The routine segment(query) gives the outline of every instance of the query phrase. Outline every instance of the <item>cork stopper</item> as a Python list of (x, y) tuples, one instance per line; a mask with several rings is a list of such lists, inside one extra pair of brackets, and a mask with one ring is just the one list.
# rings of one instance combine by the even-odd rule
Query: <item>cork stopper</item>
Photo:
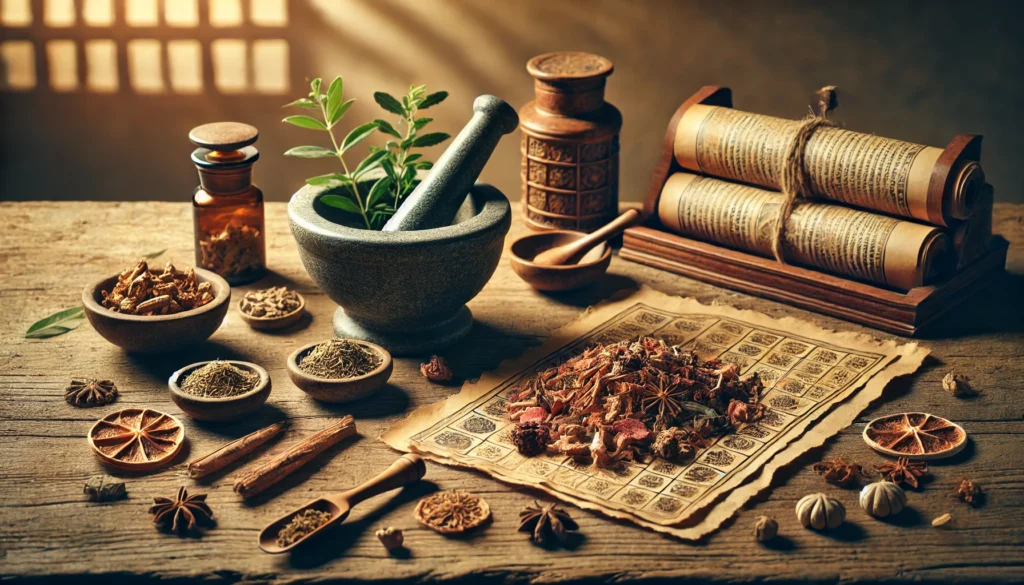
[(529, 60), (526, 67), (529, 74), (535, 78), (535, 96), (537, 109), (546, 113), (562, 116), (579, 116), (599, 110), (604, 103), (604, 89), (607, 77), (612, 74), (614, 67), (611, 61), (603, 57), (585, 52), (554, 52), (537, 56)]
[(191, 159), (198, 169), (201, 185), (208, 191), (215, 193), (234, 193), (247, 189), (251, 184), (252, 165), (259, 157), (259, 151), (252, 145), (258, 140), (258, 130), (250, 125), (237, 122), (218, 122), (201, 125), (192, 129), (189, 134), (189, 140), (198, 147), (192, 152)]

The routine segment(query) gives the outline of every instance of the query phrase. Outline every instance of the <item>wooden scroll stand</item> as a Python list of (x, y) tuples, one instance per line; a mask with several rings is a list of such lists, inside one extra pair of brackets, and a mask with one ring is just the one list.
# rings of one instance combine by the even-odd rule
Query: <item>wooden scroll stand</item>
[[(676, 161), (673, 150), (676, 129), (683, 112), (696, 103), (732, 108), (731, 89), (707, 85), (682, 104), (670, 122), (663, 146), (663, 154), (653, 173), (643, 208), (644, 225), (626, 229), (620, 257), (714, 284), (851, 321), (899, 335), (912, 336), (954, 309), (1004, 271), (1008, 242), (1000, 236), (991, 234), (993, 189), (986, 185), (974, 217), (950, 229), (955, 259), (952, 274), (940, 282), (901, 292), (805, 268), (780, 263), (774, 260), (673, 234), (663, 229), (657, 213), (658, 199), (668, 176), (683, 170)], [(945, 150), (931, 179), (930, 189), (944, 189), (946, 181), (956, 180), (951, 169), (962, 160), (980, 161), (981, 135), (957, 135)]]

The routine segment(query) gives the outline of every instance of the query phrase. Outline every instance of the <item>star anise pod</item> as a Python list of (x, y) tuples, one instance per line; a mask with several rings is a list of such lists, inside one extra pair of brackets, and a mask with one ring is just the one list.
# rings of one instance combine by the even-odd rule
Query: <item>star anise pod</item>
[(856, 484), (859, 478), (863, 476), (863, 471), (861, 466), (856, 463), (849, 463), (840, 457), (827, 459), (813, 465), (812, 468), (815, 472), (822, 476), (826, 482), (843, 487), (848, 487)]
[(971, 480), (963, 478), (954, 490), (953, 495), (962, 502), (977, 506), (981, 504), (984, 493), (982, 489), (975, 483)]
[(452, 372), (444, 358), (436, 355), (433, 355), (428, 363), (421, 363), (420, 368), (421, 374), (432, 382), (439, 383), (444, 383), (450, 381), (453, 376)]
[(888, 461), (880, 465), (876, 465), (875, 469), (883, 474), (883, 478), (897, 484), (903, 484), (916, 489), (919, 485), (918, 478), (923, 477), (928, 471), (927, 463), (920, 461), (911, 461), (905, 457), (901, 457), (894, 461)]
[(154, 497), (154, 505), (148, 510), (154, 516), (153, 520), (161, 529), (174, 531), (180, 536), (201, 526), (213, 526), (213, 513), (206, 501), (206, 494), (196, 495), (189, 495), (184, 487), (180, 487), (175, 498)]
[(579, 526), (571, 517), (567, 511), (553, 503), (540, 504), (535, 500), (533, 505), (528, 506), (520, 512), (521, 523), (519, 528), (519, 532), (530, 532), (530, 540), (540, 545), (550, 544), (554, 538), (559, 544), (564, 544), (568, 537), (568, 532), (578, 530)]
[(73, 379), (65, 391), (65, 400), (73, 406), (85, 408), (109, 404), (114, 402), (118, 396), (118, 391), (113, 381), (109, 380), (81, 379)]

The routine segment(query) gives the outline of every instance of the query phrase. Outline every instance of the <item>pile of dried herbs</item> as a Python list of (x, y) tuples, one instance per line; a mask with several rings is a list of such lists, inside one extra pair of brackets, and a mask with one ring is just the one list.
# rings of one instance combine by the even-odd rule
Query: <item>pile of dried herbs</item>
[(551, 439), (545, 450), (571, 456), (581, 462), (588, 461), (598, 467), (607, 467), (624, 460), (647, 460), (653, 456), (676, 460), (689, 459), (710, 437), (728, 432), (736, 425), (758, 419), (764, 410), (759, 401), (763, 386), (756, 374), (741, 378), (737, 366), (716, 360), (703, 361), (695, 354), (649, 336), (633, 341), (624, 341), (609, 345), (597, 344), (557, 366), (543, 371), (525, 381), (510, 397), (507, 408), (510, 418), (518, 423), (512, 439), (528, 432), (533, 448), (540, 427), (546, 428)]
[(313, 376), (329, 379), (345, 379), (367, 374), (377, 368), (383, 361), (379, 355), (361, 344), (348, 339), (336, 338), (317, 345), (297, 362), (297, 367), (304, 372)]
[(260, 375), (255, 372), (235, 366), (227, 362), (216, 360), (205, 365), (191, 372), (180, 385), (180, 389), (187, 394), (199, 397), (222, 398), (242, 395), (254, 389), (260, 380)]
[(214, 295), (210, 282), (199, 282), (192, 267), (184, 272), (178, 271), (169, 261), (162, 271), (152, 271), (145, 260), (141, 260), (134, 268), (127, 269), (121, 272), (115, 285), (111, 291), (102, 290), (102, 306), (111, 311), (134, 315), (161, 315), (174, 314), (200, 307), (213, 301)]

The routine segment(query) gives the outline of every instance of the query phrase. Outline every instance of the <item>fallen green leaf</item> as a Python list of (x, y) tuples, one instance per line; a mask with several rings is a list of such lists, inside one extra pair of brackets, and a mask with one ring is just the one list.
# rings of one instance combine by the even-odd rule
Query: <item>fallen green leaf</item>
[(26, 332), (25, 337), (33, 339), (40, 339), (52, 337), (66, 333), (78, 327), (84, 319), (84, 308), (79, 306), (59, 311), (31, 325)]

